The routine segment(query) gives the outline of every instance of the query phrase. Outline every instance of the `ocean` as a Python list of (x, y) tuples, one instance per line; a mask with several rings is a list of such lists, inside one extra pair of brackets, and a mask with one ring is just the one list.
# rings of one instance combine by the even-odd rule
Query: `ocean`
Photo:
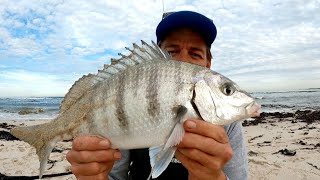
[(289, 91), (267, 92), (259, 92), (249, 93), (254, 97), (255, 97), (257, 102), (261, 104), (263, 112), (294, 112), (298, 110), (320, 110), (320, 88), (309, 88), (311, 89), (299, 90)]
[(22, 120), (43, 119), (52, 119), (56, 117), (58, 115), (61, 102), (63, 99), (63, 97), (23, 97), (19, 98), (0, 98), (0, 122), (6, 120)]
[[(13, 120), (21, 120), (44, 119), (52, 119), (57, 116), (59, 111), (59, 107), (63, 97), (25, 97), (23, 98), (0, 98), (0, 121)], [(290, 91), (266, 92), (256, 92), (250, 93), (256, 100), (256, 101), (262, 105), (262, 112), (293, 112), (297, 110), (308, 110), (306, 109), (320, 110), (320, 88), (311, 89)]]

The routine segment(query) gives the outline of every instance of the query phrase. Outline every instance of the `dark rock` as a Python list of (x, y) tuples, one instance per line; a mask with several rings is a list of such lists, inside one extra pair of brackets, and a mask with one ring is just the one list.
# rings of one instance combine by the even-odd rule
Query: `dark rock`
[(296, 155), (296, 151), (294, 150), (289, 150), (285, 148), (286, 149), (282, 149), (275, 153), (272, 154), (275, 154), (280, 153), (287, 156), (292, 156)]
[[(0, 180), (32, 180), (37, 179), (40, 177), (38, 176), (17, 176), (15, 175), (11, 176), (7, 176), (3, 174), (0, 173)], [(73, 173), (71, 172), (66, 172), (62, 173), (52, 174), (44, 175), (42, 176), (43, 180), (45, 178), (60, 177), (59, 179), (61, 179), (61, 175), (62, 176), (69, 175)]]
[(271, 144), (261, 143), (257, 143), (258, 146), (261, 147), (267, 146), (271, 146)]
[(301, 140), (297, 143), (301, 145), (306, 145), (307, 143)]
[(18, 113), (20, 115), (33, 114), (37, 114), (42, 113), (45, 111), (41, 108), (34, 109), (32, 108), (25, 108), (21, 109)]
[(6, 131), (0, 131), (0, 139), (3, 139), (8, 141), (19, 140), (21, 140), (17, 138), (8, 132)]
[(302, 111), (298, 110), (295, 113), (295, 118), (298, 119), (302, 120), (302, 121), (307, 123), (310, 124), (316, 121), (320, 121), (320, 111), (318, 110), (319, 111), (306, 110)]
[(17, 113), (20, 115), (24, 115), (33, 113), (33, 111), (29, 110), (21, 110)]
[(308, 128), (307, 124), (306, 126), (301, 126), (303, 127), (298, 128), (298, 130), (307, 129)]
[(61, 153), (64, 151), (63, 149), (53, 148), (52, 153), (54, 152)]
[(249, 120), (251, 121), (246, 120), (241, 124), (244, 126), (252, 126), (262, 123), (267, 123), (266, 119), (267, 117), (280, 118), (280, 120), (282, 120), (286, 118), (294, 117), (296, 115), (293, 113), (288, 113), (290, 112), (285, 113), (275, 112), (262, 112), (259, 117), (254, 117), (253, 119), (255, 120)]
[(263, 135), (258, 135), (260, 136), (256, 136), (248, 140), (248, 143), (250, 143), (254, 140), (258, 138), (263, 137)]
[(275, 136), (275, 140), (283, 138), (281, 136), (277, 136), (276, 138)]
[(256, 119), (252, 120), (248, 121), (250, 120), (244, 120), (242, 124), (244, 127), (247, 126), (255, 126), (259, 124), (260, 122), (261, 124), (263, 119), (261, 117), (260, 119)]
[(258, 153), (253, 151), (249, 151), (248, 154), (248, 156), (257, 156), (258, 154)]
[(287, 113), (274, 112), (273, 113), (269, 113), (265, 115), (270, 116), (277, 118), (285, 118), (294, 117), (294, 114), (293, 113), (285, 112)]
[(311, 163), (308, 162), (306, 163), (317, 169), (318, 170), (320, 170), (320, 167), (318, 167), (315, 165)]
[(9, 130), (15, 127), (15, 125), (9, 125), (6, 123), (0, 123), (0, 128), (7, 129)]

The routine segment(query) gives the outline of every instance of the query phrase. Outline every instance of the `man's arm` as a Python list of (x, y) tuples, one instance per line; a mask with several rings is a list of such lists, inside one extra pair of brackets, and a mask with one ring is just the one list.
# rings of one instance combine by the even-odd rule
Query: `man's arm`
[(230, 180), (238, 179), (241, 180), (247, 180), (248, 178), (248, 162), (246, 144), (244, 140), (243, 128), (241, 124), (241, 122), (236, 122), (224, 127), (228, 135), (231, 146), (233, 150), (233, 156), (231, 160), (225, 165), (224, 170), (225, 173)]
[(109, 180), (124, 180), (128, 179), (129, 166), (130, 162), (130, 151), (128, 150), (122, 150), (120, 151), (122, 156), (121, 160), (119, 160), (115, 162), (113, 167), (110, 173), (109, 174)]

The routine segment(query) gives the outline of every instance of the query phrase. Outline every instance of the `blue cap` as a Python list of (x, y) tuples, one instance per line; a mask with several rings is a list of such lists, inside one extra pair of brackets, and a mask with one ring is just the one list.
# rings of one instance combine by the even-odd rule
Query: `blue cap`
[(215, 40), (217, 32), (216, 26), (214, 24), (212, 20), (201, 14), (195, 12), (189, 11), (178, 11), (180, 12), (175, 12), (170, 14), (162, 19), (162, 20), (158, 25), (156, 30), (157, 42), (158, 43), (165, 38), (168, 34), (170, 32), (175, 29), (180, 28), (189, 28), (198, 33), (202, 36), (207, 46), (210, 47), (214, 40)]

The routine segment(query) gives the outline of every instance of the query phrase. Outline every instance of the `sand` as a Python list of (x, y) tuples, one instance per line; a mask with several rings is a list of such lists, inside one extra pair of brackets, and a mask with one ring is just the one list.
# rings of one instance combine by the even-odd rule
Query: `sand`
[[(7, 141), (2, 139), (0, 142), (0, 173), (9, 176), (38, 176), (39, 172), (39, 162), (36, 153), (35, 149), (28, 144), (22, 141)], [(53, 174), (66, 172), (70, 172), (70, 165), (65, 157), (67, 152), (71, 149), (71, 142), (59, 142), (54, 148), (61, 151), (57, 152), (52, 152), (50, 155), (49, 160), (55, 163), (49, 163), (46, 167), (50, 169), (45, 171), (45, 174)], [(11, 125), (24, 126), (34, 125), (43, 123), (48, 121), (46, 120), (30, 120), (28, 121), (7, 121), (6, 123)], [(70, 175), (48, 178), (46, 179), (58, 179), (67, 180), (76, 179), (74, 175), (70, 174)], [(7, 129), (0, 128), (0, 131)]]
[[(281, 180), (285, 179), (296, 180), (307, 180), (320, 179), (320, 122), (318, 121), (308, 124), (305, 122), (298, 121), (292, 118), (282, 118), (267, 117), (265, 121), (256, 125), (245, 126), (244, 128), (247, 141), (249, 164), (249, 179), (256, 180)], [(21, 141), (8, 141), (0, 138), (0, 173), (9, 176), (37, 176), (39, 164), (38, 159), (35, 153), (35, 149)], [(55, 148), (60, 151), (51, 153), (50, 159), (54, 163), (50, 163), (47, 167), (51, 169), (45, 171), (45, 174), (52, 174), (70, 172), (70, 166), (65, 157), (66, 153), (70, 150), (71, 142), (59, 142)], [(30, 121), (7, 121), (7, 125), (31, 125), (43, 123), (46, 121), (36, 120)], [(49, 178), (47, 179), (57, 179), (70, 180), (76, 178), (71, 174), (62, 176)], [(9, 131), (5, 128), (0, 128), (0, 131)]]
[[(248, 146), (249, 169), (249, 175), (250, 179), (269, 180), (282, 180), (286, 179), (295, 180), (311, 180), (320, 179), (320, 124), (319, 122), (308, 125), (304, 122), (292, 123), (289, 121), (280, 121), (272, 119), (270, 123), (263, 124), (259, 124), (256, 126), (245, 127), (245, 132)], [(287, 149), (293, 156), (285, 155), (278, 151)]]

